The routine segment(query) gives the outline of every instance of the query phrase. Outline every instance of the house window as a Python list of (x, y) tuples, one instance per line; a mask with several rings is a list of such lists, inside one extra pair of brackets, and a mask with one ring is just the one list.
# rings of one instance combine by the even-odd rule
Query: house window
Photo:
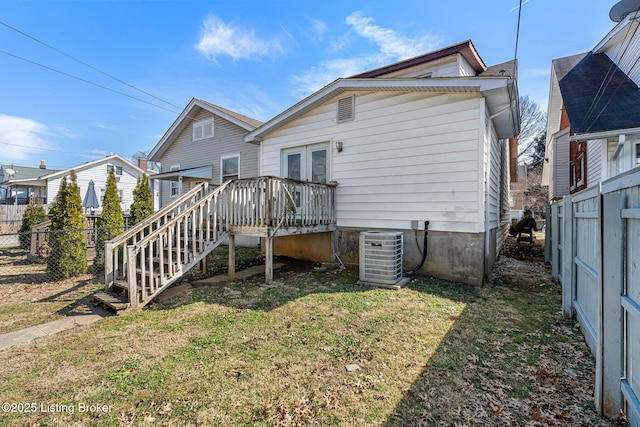
[[(180, 184), (179, 180), (180, 178), (178, 176), (178, 180), (174, 181), (170, 181), (170, 197), (176, 197), (180, 195)], [(170, 167), (170, 171), (177, 171), (181, 168), (179, 164), (175, 165), (171, 165)]]
[(635, 146), (635, 165), (636, 167), (640, 166), (640, 143), (636, 143)]
[(239, 154), (229, 156), (225, 156), (221, 158), (221, 182), (226, 182), (226, 181), (239, 178), (239, 164), (240, 158)]
[[(106, 188), (101, 188), (100, 191), (100, 204), (103, 205), (106, 192)], [(123, 190), (118, 189), (118, 196), (121, 203), (123, 199)]]
[(208, 138), (213, 137), (214, 133), (214, 122), (212, 117), (211, 119), (203, 120), (195, 122), (193, 125), (192, 141), (196, 141)]
[[(123, 172), (123, 167), (121, 166), (115, 166), (115, 175), (117, 176), (121, 176)], [(110, 174), (114, 167), (113, 165), (107, 165), (107, 174)]]
[(337, 100), (337, 123), (341, 123), (347, 121), (354, 120), (355, 114), (355, 95), (343, 98)]

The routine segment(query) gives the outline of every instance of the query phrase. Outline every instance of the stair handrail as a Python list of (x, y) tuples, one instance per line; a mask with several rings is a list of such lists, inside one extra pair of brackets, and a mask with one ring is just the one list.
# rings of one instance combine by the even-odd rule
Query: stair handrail
[(146, 228), (155, 224), (160, 219), (196, 194), (202, 190), (204, 194), (208, 186), (208, 182), (202, 182), (166, 206), (153, 213), (153, 214), (143, 220), (139, 223), (128, 229), (124, 232), (105, 242), (111, 243), (114, 247), (123, 243), (130, 238), (135, 237), (136, 234), (142, 231)]
[(137, 253), (141, 247), (147, 244), (161, 233), (171, 226), (173, 222), (181, 220), (197, 208), (206, 203), (211, 199), (225, 191), (228, 186), (232, 181), (232, 180), (225, 182), (208, 193), (191, 206), (172, 218), (172, 221), (161, 225), (156, 229), (152, 231), (149, 235), (145, 236), (140, 240), (132, 245)]
[[(160, 221), (164, 219), (174, 210), (201, 192), (203, 197), (205, 196), (208, 188), (208, 182), (201, 182), (189, 191), (156, 212), (144, 220), (110, 240), (104, 242), (105, 248), (104, 254), (105, 258), (104, 264), (105, 284), (107, 290), (116, 279), (116, 271), (119, 265), (118, 258), (118, 248), (126, 245), (128, 240), (133, 239), (136, 243), (136, 235), (145, 231), (148, 227), (151, 232), (155, 224), (156, 229), (161, 225)], [(122, 255), (124, 264), (122, 264), (123, 272), (127, 270), (126, 261), (127, 255), (126, 251)]]

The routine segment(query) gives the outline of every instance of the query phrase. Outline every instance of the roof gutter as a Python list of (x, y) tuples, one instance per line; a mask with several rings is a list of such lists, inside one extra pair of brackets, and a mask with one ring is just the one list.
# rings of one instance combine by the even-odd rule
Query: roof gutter
[(616, 137), (622, 135), (631, 135), (640, 134), (640, 127), (633, 127), (635, 128), (630, 128), (614, 130), (610, 130), (598, 132), (588, 133), (579, 133), (575, 134), (570, 137), (570, 141), (581, 141), (599, 139), (603, 139), (612, 137)]

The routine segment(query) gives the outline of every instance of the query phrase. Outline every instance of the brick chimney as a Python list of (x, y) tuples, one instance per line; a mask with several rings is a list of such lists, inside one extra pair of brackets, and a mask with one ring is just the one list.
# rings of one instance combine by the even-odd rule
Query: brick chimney
[(45, 160), (41, 160), (39, 168), (42, 169), (46, 169), (46, 167)]
[(138, 167), (144, 171), (147, 171), (148, 169), (148, 159), (142, 157), (138, 157)]

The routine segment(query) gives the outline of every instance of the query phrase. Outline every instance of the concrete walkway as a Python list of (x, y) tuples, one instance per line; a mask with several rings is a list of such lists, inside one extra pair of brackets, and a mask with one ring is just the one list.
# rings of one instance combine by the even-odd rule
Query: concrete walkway
[[(91, 307), (91, 312), (84, 314), (79, 314), (63, 318), (55, 321), (0, 335), (0, 351), (19, 344), (29, 342), (37, 338), (53, 335), (59, 332), (79, 326), (93, 323), (105, 317), (113, 315), (113, 314), (98, 307)], [(178, 294), (191, 291), (193, 288), (190, 283), (186, 282), (176, 286), (172, 286), (156, 298), (161, 301), (172, 297)], [(244, 279), (259, 274), (264, 273), (264, 266), (255, 266), (236, 272), (236, 279)], [(195, 286), (211, 285), (228, 281), (228, 275), (219, 275), (192, 282)], [(274, 264), (274, 270), (284, 266), (280, 263)]]
[(77, 326), (90, 324), (99, 320), (112, 314), (97, 307), (92, 307), (90, 312), (83, 314), (79, 314), (67, 317), (54, 321), (38, 325), (24, 329), (0, 335), (0, 351), (19, 344), (29, 342), (37, 338), (53, 335), (59, 332), (73, 328)]

